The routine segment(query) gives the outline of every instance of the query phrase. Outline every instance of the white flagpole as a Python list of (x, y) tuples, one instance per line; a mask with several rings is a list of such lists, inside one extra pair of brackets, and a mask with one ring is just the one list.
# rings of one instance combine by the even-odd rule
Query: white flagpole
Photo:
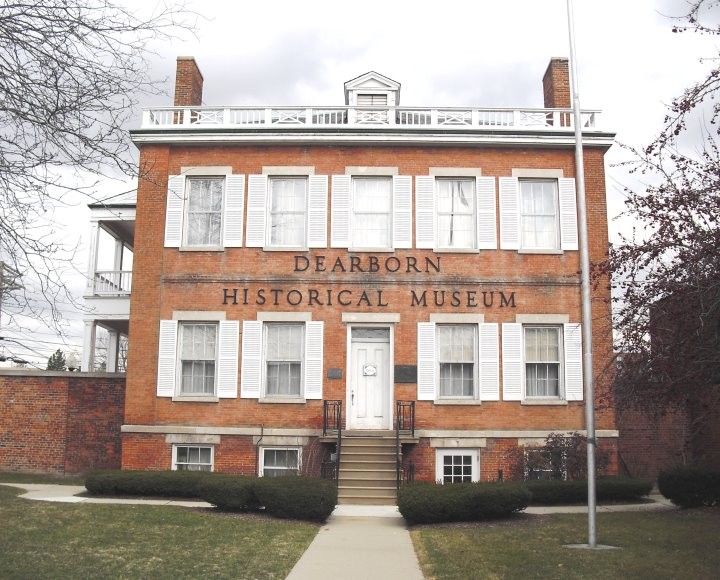
[(567, 8), (570, 54), (570, 73), (575, 135), (575, 158), (581, 267), (581, 281), (584, 355), (583, 356), (583, 374), (585, 389), (585, 414), (587, 445), (588, 506), (588, 548), (596, 548), (596, 481), (595, 452), (596, 448), (594, 404), (591, 293), (587, 217), (582, 139), (582, 125), (575, 53), (574, 24), (572, 0), (567, 0)]

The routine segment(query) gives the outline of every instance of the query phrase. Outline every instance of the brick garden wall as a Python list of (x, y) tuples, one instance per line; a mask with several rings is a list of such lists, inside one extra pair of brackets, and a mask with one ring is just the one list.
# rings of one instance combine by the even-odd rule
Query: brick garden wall
[(0, 471), (62, 475), (81, 474), (93, 469), (120, 467), (120, 429), (124, 413), (125, 375), (102, 373), (35, 372), (2, 369), (0, 373)]

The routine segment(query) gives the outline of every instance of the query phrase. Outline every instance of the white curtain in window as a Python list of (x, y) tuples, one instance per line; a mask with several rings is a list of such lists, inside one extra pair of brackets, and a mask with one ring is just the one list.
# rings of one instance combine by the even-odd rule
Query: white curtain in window
[(354, 190), (353, 208), (354, 212), (353, 225), (353, 246), (361, 248), (388, 248), (392, 246), (390, 226), (392, 202), (392, 178), (358, 178), (353, 180)]
[(474, 180), (438, 179), (437, 186), (438, 246), (448, 248), (475, 248), (474, 185)]
[(306, 200), (307, 178), (271, 178), (270, 183), (270, 203), (269, 244), (275, 246), (304, 246), (306, 236), (305, 232), (306, 222)]
[(530, 249), (552, 249), (559, 248), (558, 239), (557, 198), (557, 182), (553, 180), (545, 181), (521, 181), (521, 231), (522, 247)]
[(215, 367), (217, 326), (213, 324), (183, 324), (181, 338), (181, 392), (196, 394), (214, 394), (215, 384)]
[(440, 395), (444, 397), (470, 397), (474, 395), (475, 331), (473, 325), (438, 325), (437, 330), (437, 344), (439, 368), (439, 377)]
[(530, 397), (559, 397), (559, 371), (560, 365), (559, 328), (546, 327), (538, 328), (525, 328), (526, 395)]
[(302, 375), (303, 325), (268, 325), (266, 343), (266, 382), (268, 395), (288, 395), (297, 396), (301, 394)]
[(224, 177), (216, 178), (189, 178), (187, 184), (188, 194), (186, 244), (190, 246), (221, 245), (222, 233), (222, 205)]

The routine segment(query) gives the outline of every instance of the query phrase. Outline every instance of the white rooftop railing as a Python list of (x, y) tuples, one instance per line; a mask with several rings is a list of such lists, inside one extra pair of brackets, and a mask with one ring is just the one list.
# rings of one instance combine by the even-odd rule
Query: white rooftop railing
[[(143, 112), (142, 129), (231, 128), (265, 129), (352, 128), (394, 128), (415, 130), (426, 129), (453, 130), (531, 130), (566, 131), (574, 129), (572, 109), (494, 109), (458, 108), (355, 107), (169, 107), (148, 109)], [(599, 111), (582, 111), (581, 118), (584, 129), (597, 130), (596, 121)]]

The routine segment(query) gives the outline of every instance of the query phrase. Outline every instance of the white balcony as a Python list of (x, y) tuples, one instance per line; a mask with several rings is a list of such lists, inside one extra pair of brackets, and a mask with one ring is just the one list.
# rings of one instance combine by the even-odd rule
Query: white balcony
[(132, 270), (107, 270), (105, 271), (95, 271), (91, 293), (96, 296), (126, 296), (130, 295), (132, 283)]

